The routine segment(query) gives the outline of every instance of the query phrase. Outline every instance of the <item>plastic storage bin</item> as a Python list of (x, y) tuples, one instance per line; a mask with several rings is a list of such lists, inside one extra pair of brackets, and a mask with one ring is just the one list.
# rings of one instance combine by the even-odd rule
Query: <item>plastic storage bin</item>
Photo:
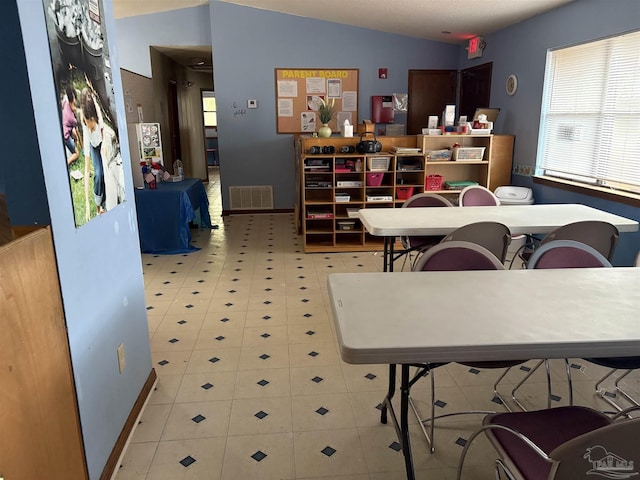
[(354, 220), (346, 220), (342, 221), (338, 221), (337, 224), (338, 230), (344, 231), (348, 231), (356, 229), (355, 228), (356, 221)]
[(376, 156), (374, 157), (367, 157), (367, 166), (369, 171), (387, 171), (389, 167), (390, 161), (390, 157), (386, 156)]
[(451, 160), (452, 155), (452, 151), (447, 149), (443, 149), (441, 150), (433, 150), (427, 152), (427, 161), (447, 161)]
[(383, 173), (367, 173), (366, 176), (366, 180), (367, 186), (381, 186), (384, 175)]
[(413, 196), (414, 191), (414, 187), (397, 187), (396, 190), (396, 195), (397, 199), (404, 200), (406, 200), (412, 196)]
[(442, 188), (443, 177), (440, 175), (432, 174), (426, 176), (425, 185), (425, 189), (431, 191), (441, 190)]
[(493, 192), (500, 201), (501, 205), (530, 205), (534, 203), (532, 188), (516, 186), (500, 186)]
[(485, 150), (486, 147), (461, 147), (453, 149), (453, 161), (480, 161), (483, 159)]

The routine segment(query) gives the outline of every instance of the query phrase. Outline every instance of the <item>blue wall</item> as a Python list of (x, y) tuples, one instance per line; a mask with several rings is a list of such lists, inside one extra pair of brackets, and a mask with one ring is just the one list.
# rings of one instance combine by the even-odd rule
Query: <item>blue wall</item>
[[(407, 92), (408, 69), (456, 69), (458, 47), (438, 42), (426, 41), (328, 22), (275, 13), (212, 0), (210, 6), (214, 69), (214, 81), (218, 106), (220, 167), (223, 199), (229, 185), (273, 185), (275, 208), (292, 208), (295, 201), (293, 135), (276, 133), (275, 68), (359, 68), (359, 121), (370, 116), (370, 96)], [(258, 99), (259, 109), (247, 111), (245, 116), (237, 115), (238, 108), (246, 108), (247, 99)], [(387, 67), (389, 79), (379, 80), (377, 72), (378, 67)], [(225, 200), (224, 209), (229, 206)]]
[(147, 77), (152, 77), (149, 46), (211, 46), (211, 32), (209, 18), (209, 6), (198, 7), (182, 9), (156, 14), (123, 18), (116, 21), (115, 39), (117, 43), (121, 62), (120, 67)]
[[(516, 139), (514, 157), (515, 170), (523, 166), (534, 167), (536, 162), (538, 136), (546, 57), (547, 50), (600, 38), (640, 28), (640, 0), (580, 0), (485, 37), (487, 45), (482, 59), (466, 60), (466, 52), (461, 50), (459, 68), (463, 69), (480, 63), (493, 62), (493, 73), (491, 99), (492, 106), (502, 108), (495, 129), (501, 133), (514, 134)], [(533, 188), (536, 203), (581, 203), (640, 221), (640, 208), (583, 195), (579, 195), (560, 189), (534, 184), (529, 176), (513, 174), (513, 183)], [(640, 248), (640, 233), (626, 233), (621, 236), (613, 261), (617, 265), (631, 265), (635, 254)], [(511, 74), (518, 75), (518, 92), (513, 96), (508, 96), (505, 91), (506, 77)]]
[[(123, 55), (122, 67), (149, 76), (149, 45), (202, 45), (206, 38), (213, 47), (214, 80), (218, 102), (219, 138), (222, 190), (225, 210), (229, 207), (226, 196), (228, 186), (273, 184), (275, 208), (292, 208), (295, 200), (293, 137), (276, 133), (276, 117), (274, 68), (359, 68), (359, 121), (370, 116), (370, 96), (407, 92), (408, 69), (462, 69), (493, 61), (491, 105), (502, 109), (494, 131), (515, 135), (514, 167), (535, 166), (546, 50), (630, 30), (640, 28), (640, 2), (636, 0), (580, 0), (485, 37), (487, 45), (482, 58), (467, 61), (465, 48), (461, 47), (282, 14), (210, 0), (208, 10), (210, 22), (203, 21), (207, 6), (117, 20), (118, 42)], [(579, 202), (636, 219), (640, 217), (639, 209), (586, 196), (579, 196), (557, 189), (533, 185), (530, 177), (513, 174), (513, 184), (533, 186), (537, 203)], [(640, 246), (640, 233), (623, 235), (614, 260), (618, 265), (629, 265)], [(510, 98), (505, 91), (505, 78), (513, 73), (519, 77), (518, 93)], [(246, 99), (257, 99), (259, 108), (239, 115), (239, 110), (246, 107)], [(386, 81), (376, 78), (379, 67), (388, 67), (389, 77)]]
[[(640, 3), (636, 0), (582, 0), (486, 37), (487, 45), (483, 59), (468, 61), (463, 49), (455, 46), (247, 8), (211, 0), (210, 6), (112, 21), (111, 2), (105, 1), (113, 69), (124, 68), (150, 77), (149, 45), (213, 45), (216, 87), (220, 108), (220, 152), (223, 163), (223, 193), (229, 185), (274, 184), (276, 208), (292, 208), (294, 197), (292, 136), (275, 133), (275, 100), (274, 67), (360, 68), (359, 120), (370, 116), (369, 96), (406, 92), (408, 69), (463, 68), (493, 60), (492, 105), (503, 108), (495, 130), (516, 135), (516, 164), (534, 166), (546, 49), (640, 28)], [(5, 173), (14, 161), (22, 161), (43, 180), (52, 224), (87, 459), (91, 478), (98, 478), (151, 367), (132, 179), (126, 178), (127, 201), (79, 229), (75, 229), (61, 137), (58, 112), (41, 0), (14, 0), (4, 10), (0, 40), (18, 48), (3, 49), (1, 59), (12, 67), (12, 75), (3, 79), (4, 93), (0, 124), (5, 147), (0, 185), (6, 184)], [(636, 219), (640, 217), (640, 209), (534, 185), (537, 200), (542, 203), (563, 202), (584, 203)], [(624, 234), (615, 261), (627, 265), (640, 245), (640, 234)], [(121, 144), (127, 145), (124, 107), (120, 77), (114, 76)], [(514, 97), (505, 96), (503, 83), (510, 72), (519, 75), (519, 91)], [(124, 341), (128, 368), (119, 376), (115, 347)], [(260, 107), (241, 117), (233, 113), (249, 99), (257, 99)], [(18, 19), (24, 35), (24, 56), (33, 98), (26, 89), (25, 62), (19, 47)], [(389, 68), (389, 80), (377, 80), (378, 67)], [(530, 179), (516, 174), (514, 183), (530, 185)], [(6, 128), (10, 121), (18, 124), (20, 135)], [(124, 151), (125, 173), (130, 171), (128, 154)]]
[[(292, 209), (295, 201), (293, 135), (276, 133), (275, 68), (359, 68), (359, 120), (370, 117), (370, 96), (407, 92), (408, 69), (456, 69), (458, 46), (382, 33), (370, 30), (239, 6), (212, 0), (209, 6), (122, 19), (117, 21), (119, 48), (123, 56), (122, 67), (149, 76), (149, 45), (202, 45), (205, 35), (207, 45), (213, 45), (214, 77), (218, 109), (219, 153), (221, 160), (221, 175), (224, 209), (229, 207), (226, 198), (229, 185), (274, 185), (274, 208)], [(388, 80), (379, 80), (377, 74), (378, 67), (388, 67)], [(257, 99), (259, 109), (246, 110), (247, 99)], [(211, 21), (202, 24), (203, 12)], [(245, 109), (245, 115), (237, 114), (240, 109)]]
[[(16, 88), (23, 88), (28, 83), (11, 75), (13, 87), (4, 89), (3, 108), (32, 113), (14, 117), (23, 133), (22, 138), (10, 137), (2, 130), (4, 148), (26, 139), (41, 153), (19, 156), (11, 161), (28, 162), (43, 175), (49, 207), (65, 317), (66, 321), (83, 436), (90, 478), (99, 478), (128, 416), (152, 368), (134, 195), (128, 152), (122, 151), (126, 181), (126, 201), (77, 229), (74, 221), (68, 174), (60, 126), (59, 108), (54, 83), (42, 0), (10, 0), (11, 6), (17, 5), (19, 16), (4, 16), (1, 22), (6, 26), (13, 23), (21, 28), (31, 97), (24, 92), (16, 95)], [(113, 75), (120, 141), (124, 145), (128, 144), (124, 105), (120, 75)], [(109, 38), (115, 37), (111, 2), (103, 2), (106, 11), (105, 20)], [(119, 375), (116, 348), (122, 342), (125, 348), (127, 368)], [(116, 42), (110, 41), (110, 57), (114, 70), (119, 70), (119, 60), (114, 47)], [(23, 177), (21, 186), (28, 191), (32, 179)], [(26, 70), (23, 59), (16, 71)]]
[(15, 226), (40, 225), (48, 225), (50, 221), (44, 181), (33, 116), (24, 50), (22, 46), (22, 33), (17, 18), (18, 14), (16, 2), (9, 2), (3, 9), (3, 15), (0, 21), (0, 45), (6, 46), (0, 50), (0, 63), (10, 74), (0, 75), (0, 91), (4, 92), (0, 114), (0, 130), (4, 139), (0, 167), (0, 193), (6, 193), (7, 207), (11, 224)]

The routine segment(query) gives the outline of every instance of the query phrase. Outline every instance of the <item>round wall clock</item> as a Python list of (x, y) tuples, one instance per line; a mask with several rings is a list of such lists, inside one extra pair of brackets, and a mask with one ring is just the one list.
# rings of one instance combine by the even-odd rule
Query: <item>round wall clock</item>
[(507, 77), (506, 84), (506, 93), (511, 96), (515, 94), (517, 90), (518, 83), (517, 79), (517, 75), (512, 74)]

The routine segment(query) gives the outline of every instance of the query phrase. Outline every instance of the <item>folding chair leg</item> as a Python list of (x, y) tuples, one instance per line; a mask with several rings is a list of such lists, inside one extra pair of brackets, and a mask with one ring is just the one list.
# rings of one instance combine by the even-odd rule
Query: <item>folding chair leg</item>
[[(422, 419), (421, 415), (411, 397), (409, 395), (409, 405), (417, 419), (428, 445), (430, 453), (434, 453), (435, 449), (433, 441), (434, 436), (435, 402), (435, 383), (433, 371), (428, 370), (426, 374), (430, 376), (431, 390), (430, 402), (431, 406), (431, 421)], [(430, 422), (429, 433), (425, 428), (425, 423)]]
[(573, 394), (572, 381), (571, 366), (568, 359), (565, 359), (565, 366), (567, 378), (569, 397), (569, 406), (573, 406)]
[(497, 397), (508, 412), (512, 412), (512, 410), (506, 402), (502, 395), (499, 393), (498, 389), (498, 385), (506, 376), (511, 369), (513, 367), (509, 367), (504, 370), (504, 371), (498, 378), (494, 383), (493, 388), (494, 392), (494, 396)]
[[(516, 392), (533, 374), (544, 362), (546, 371), (547, 383), (547, 408), (551, 408), (552, 392), (552, 386), (550, 366), (548, 358), (539, 361), (525, 376), (512, 390), (511, 395), (513, 402), (524, 411), (526, 411), (526, 409), (519, 400), (515, 396)], [(573, 405), (573, 394), (571, 368), (568, 359), (565, 359), (565, 368), (567, 377), (568, 389), (569, 405)]]
[[(624, 408), (616, 402), (607, 396), (606, 389), (600, 387), (601, 384), (615, 373), (618, 369), (613, 368), (596, 382), (595, 386), (596, 394), (601, 398), (612, 406), (618, 411), (622, 411)], [(640, 406), (636, 400), (631, 397), (619, 386), (619, 382), (633, 370), (628, 370), (614, 381), (614, 386), (616, 394), (619, 394), (633, 405)]]
[[(540, 360), (525, 376), (511, 391), (511, 397), (514, 402), (518, 407), (524, 411), (526, 411), (526, 409), (515, 396), (516, 392), (535, 372), (546, 360)], [(548, 387), (548, 393), (550, 396), (550, 387)]]
[(632, 369), (628, 369), (625, 373), (618, 377), (614, 384), (617, 392), (633, 405), (638, 406), (640, 406), (640, 403), (633, 398), (628, 394), (619, 386), (619, 382), (631, 373)]
[[(452, 416), (464, 414), (473, 414), (486, 415), (496, 413), (493, 411), (486, 411), (482, 410), (472, 411), (454, 412), (438, 416), (436, 416), (435, 411), (436, 402), (435, 395), (435, 382), (433, 370), (429, 370), (428, 374), (430, 377), (431, 388), (430, 401), (430, 419), (423, 419), (411, 397), (409, 397), (409, 404), (415, 415), (428, 444), (430, 453), (434, 453), (435, 449), (434, 441), (435, 431), (435, 420)], [(507, 410), (511, 411), (504, 401), (503, 404)], [(428, 431), (425, 427), (429, 422)], [(418, 379), (416, 376), (412, 382)], [(499, 381), (506, 373), (500, 377)]]

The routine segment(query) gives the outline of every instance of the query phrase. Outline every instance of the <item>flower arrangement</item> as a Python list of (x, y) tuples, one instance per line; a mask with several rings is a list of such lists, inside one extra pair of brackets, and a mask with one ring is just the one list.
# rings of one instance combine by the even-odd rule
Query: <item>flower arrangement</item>
[(320, 121), (323, 124), (328, 124), (331, 120), (335, 114), (335, 97), (330, 100), (325, 100), (324, 98), (320, 98), (320, 104), (318, 110)]

